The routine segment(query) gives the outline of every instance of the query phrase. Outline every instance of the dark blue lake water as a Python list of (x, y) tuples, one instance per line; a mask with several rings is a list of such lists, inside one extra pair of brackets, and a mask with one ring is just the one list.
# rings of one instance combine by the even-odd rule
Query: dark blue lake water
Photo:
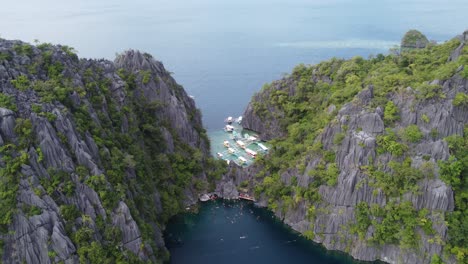
[(147, 51), (164, 62), (168, 70), (174, 72), (174, 76), (196, 100), (203, 113), (205, 125), (210, 131), (222, 127), (222, 120), (229, 115), (235, 116), (241, 114), (253, 93), (259, 90), (263, 84), (279, 78), (299, 63), (315, 63), (334, 56), (339, 57), (365, 56), (385, 52), (393, 45), (398, 43), (405, 32), (411, 28), (421, 29), (430, 39), (445, 40), (463, 32), (468, 26), (468, 1), (464, 0), (295, 0), (71, 0), (23, 0), (19, 1), (2, 1), (0, 12), (0, 36), (4, 38), (42, 41), (67, 44), (76, 48), (80, 56), (113, 59), (116, 52), (131, 48)]
[(342, 253), (326, 250), (322, 247), (300, 236), (278, 220), (268, 210), (254, 207), (252, 203), (236, 201), (231, 202), (225, 201), (203, 203), (198, 214), (188, 213), (174, 217), (167, 227), (166, 234), (166, 243), (172, 255), (171, 264), (196, 264), (200, 263), (209, 264), (213, 263), (236, 264), (282, 264), (286, 263), (303, 264), (354, 264), (361, 263)]

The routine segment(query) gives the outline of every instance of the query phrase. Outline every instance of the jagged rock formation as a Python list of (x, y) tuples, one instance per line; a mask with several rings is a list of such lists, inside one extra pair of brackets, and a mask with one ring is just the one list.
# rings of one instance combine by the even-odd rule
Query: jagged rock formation
[[(468, 122), (468, 105), (455, 105), (454, 98), (458, 95), (468, 93), (468, 83), (465, 66), (460, 64), (459, 56), (466, 56), (467, 32), (450, 43), (435, 49), (434, 54), (445, 47), (439, 61), (450, 66), (450, 72), (439, 79), (426, 80), (417, 87), (404, 86), (396, 81), (388, 84), (377, 81), (387, 77), (372, 79), (378, 83), (352, 85), (357, 76), (365, 76), (373, 66), (361, 66), (367, 70), (361, 71), (357, 65), (368, 65), (358, 58), (343, 62), (335, 60), (308, 67), (299, 67), (290, 75), (263, 88), (261, 92), (255, 95), (244, 113), (243, 127), (259, 132), (263, 139), (279, 139), (272, 153), (246, 171), (231, 168), (230, 174), (223, 179), (223, 183), (229, 182), (229, 188), (220, 185), (228, 195), (234, 192), (230, 185), (248, 181), (251, 191), (255, 190), (259, 203), (268, 207), (288, 225), (329, 249), (344, 251), (361, 260), (381, 260), (391, 263), (429, 263), (434, 255), (442, 256), (448, 237), (446, 217), (455, 208), (453, 188), (440, 179), (438, 162), (447, 160), (451, 154), (445, 138), (454, 135), (463, 136)], [(370, 216), (367, 208), (388, 208), (401, 206), (408, 200), (413, 214), (427, 210), (427, 214), (422, 221), (430, 221), (433, 232), (426, 233), (422, 227), (415, 226), (412, 236), (419, 238), (410, 247), (399, 241), (375, 243), (382, 232), (379, 228), (390, 228), (391, 223), (381, 224), (382, 219), (387, 219), (384, 214)], [(397, 190), (390, 191), (399, 172), (395, 167), (406, 163), (406, 170), (414, 170), (414, 175), (420, 175), (410, 189), (406, 183)], [(394, 135), (396, 142), (408, 136), (410, 130), (415, 130), (416, 140), (406, 138), (400, 146), (404, 151), (397, 153), (385, 148), (385, 135)], [(368, 63), (377, 64), (374, 73), (378, 74), (380, 62), (392, 64), (391, 59), (404, 66), (411, 55), (402, 54), (401, 58), (379, 56)], [(403, 41), (406, 47), (424, 48), (428, 40), (422, 35), (413, 41), (415, 35), (410, 32)], [(294, 148), (304, 150), (289, 167), (281, 167), (281, 163), (286, 163), (296, 153)], [(350, 90), (359, 91), (355, 97), (351, 91), (342, 107), (338, 107), (334, 104), (343, 102), (342, 96)], [(446, 255), (444, 261), (450, 263), (456, 262), (454, 257)], [(360, 234), (355, 228), (362, 222), (366, 223)], [(309, 114), (303, 108), (319, 106)], [(395, 110), (395, 121), (390, 118), (392, 106)], [(307, 133), (317, 135), (307, 142)], [(345, 84), (344, 89), (328, 95), (329, 90), (342, 89)], [(395, 232), (405, 228), (404, 220)], [(324, 125), (313, 119), (324, 119)], [(380, 177), (388, 177), (383, 185)], [(291, 140), (292, 136), (304, 142)], [(385, 85), (394, 88), (383, 89)], [(302, 147), (293, 144), (307, 144)], [(301, 132), (301, 125), (306, 128)]]
[[(268, 100), (270, 93), (257, 93), (252, 100), (248, 105), (243, 115), (242, 126), (247, 129), (254, 131), (259, 132), (261, 140), (267, 141), (272, 139), (276, 137), (282, 137), (285, 135), (285, 131), (281, 127), (280, 123), (283, 116), (278, 116), (272, 118), (268, 115), (257, 115), (256, 112), (260, 111), (274, 113), (278, 113), (273, 106), (269, 105), (264, 109), (259, 110), (255, 102), (263, 102)], [(279, 90), (281, 85), (279, 82), (274, 82), (273, 85), (274, 89)]]
[(205, 182), (209, 149), (209, 144), (194, 102), (166, 71), (163, 65), (148, 54), (130, 50), (118, 56), (115, 61), (79, 59), (70, 47), (45, 44), (34, 46), (21, 42), (0, 39), (0, 143), (1, 169), (0, 190), (2, 198), (0, 205), (3, 215), (0, 223), (1, 263), (74, 263), (123, 262), (136, 263), (143, 261), (160, 262), (168, 258), (161, 231), (168, 218), (186, 205), (196, 202), (201, 187), (194, 188), (195, 181)]

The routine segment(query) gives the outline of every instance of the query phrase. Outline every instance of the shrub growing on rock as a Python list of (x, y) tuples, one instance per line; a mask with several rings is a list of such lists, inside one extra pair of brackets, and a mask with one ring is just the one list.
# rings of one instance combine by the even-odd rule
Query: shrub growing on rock
[(468, 106), (468, 95), (465, 93), (460, 93), (462, 92), (458, 93), (457, 93), (452, 103), (453, 103), (454, 106)]
[(417, 125), (410, 125), (401, 131), (401, 135), (402, 139), (408, 142), (415, 143), (419, 142), (423, 137), (423, 133), (422, 133)]
[(384, 119), (385, 123), (389, 124), (399, 120), (399, 110), (397, 106), (391, 101), (390, 101), (386, 104), (384, 114)]

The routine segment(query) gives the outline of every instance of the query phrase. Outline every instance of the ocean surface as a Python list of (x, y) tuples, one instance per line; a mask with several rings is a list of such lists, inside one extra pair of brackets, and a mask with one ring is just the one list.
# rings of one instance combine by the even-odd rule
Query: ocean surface
[(229, 115), (236, 116), (240, 115), (253, 94), (260, 89), (263, 84), (279, 78), (300, 63), (312, 64), (335, 56), (347, 58), (357, 55), (366, 56), (385, 52), (399, 41), (408, 29), (417, 28), (434, 40), (446, 40), (468, 29), (468, 0), (378, 0), (165, 0), (40, 0), (5, 1), (1, 2), (0, 15), (0, 37), (11, 39), (20, 39), (31, 42), (36, 39), (40, 41), (65, 44), (76, 48), (80, 56), (85, 57), (114, 59), (116, 53), (130, 48), (147, 51), (163, 62), (166, 67), (195, 99), (203, 114), (205, 127), (210, 131), (222, 128), (224, 118)]
[(223, 201), (219, 200), (202, 203), (198, 214), (190, 213), (178, 215), (171, 220), (165, 232), (166, 244), (172, 255), (171, 264), (209, 264), (214, 263), (237, 264), (342, 264), (372, 263), (354, 261), (349, 255), (335, 251), (328, 251), (323, 247), (300, 236), (274, 217), (272, 213), (265, 209), (255, 207), (252, 202), (234, 201)]

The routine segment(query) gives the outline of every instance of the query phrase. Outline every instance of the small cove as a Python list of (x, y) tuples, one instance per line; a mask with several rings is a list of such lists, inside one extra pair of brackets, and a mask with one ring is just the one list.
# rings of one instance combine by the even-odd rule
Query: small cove
[(327, 250), (323, 247), (306, 239), (280, 221), (267, 209), (254, 206), (252, 202), (217, 200), (200, 204), (199, 213), (189, 212), (177, 215), (169, 221), (165, 234), (166, 244), (171, 254), (171, 263), (175, 264), (220, 263), (231, 264), (268, 263), (272, 264), (277, 263), (307, 263), (348, 264), (369, 263), (373, 262), (360, 262), (341, 252)]

